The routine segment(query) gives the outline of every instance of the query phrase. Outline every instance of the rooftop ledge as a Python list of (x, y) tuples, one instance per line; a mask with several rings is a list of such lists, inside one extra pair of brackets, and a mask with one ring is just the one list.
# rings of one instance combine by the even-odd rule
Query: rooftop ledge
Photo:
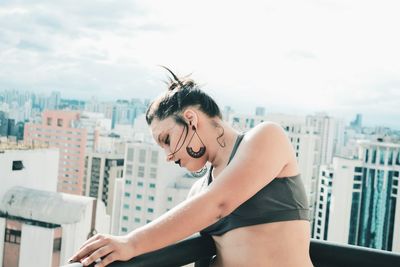
[[(371, 267), (375, 266), (388, 267), (400, 267), (400, 253), (397, 253), (362, 247), (350, 245), (345, 245), (324, 241), (311, 239), (310, 252), (311, 259), (315, 267), (339, 267), (356, 266)], [(109, 265), (111, 267), (142, 267), (146, 266), (167, 267), (177, 267), (195, 262), (196, 267), (208, 266), (206, 262), (211, 256), (215, 255), (215, 246), (211, 237), (207, 236), (196, 236), (187, 239), (175, 244), (162, 249), (139, 256), (125, 262), (115, 262)], [(62, 267), (81, 267), (81, 263), (71, 263)]]

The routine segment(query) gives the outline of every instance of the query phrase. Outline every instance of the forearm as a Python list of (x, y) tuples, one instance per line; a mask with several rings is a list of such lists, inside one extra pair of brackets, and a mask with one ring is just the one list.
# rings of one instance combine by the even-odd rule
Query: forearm
[(128, 235), (135, 250), (135, 256), (162, 248), (185, 238), (203, 229), (221, 218), (222, 213), (222, 209), (217, 200), (213, 201), (209, 192), (205, 192), (185, 201), (150, 223), (133, 231)]

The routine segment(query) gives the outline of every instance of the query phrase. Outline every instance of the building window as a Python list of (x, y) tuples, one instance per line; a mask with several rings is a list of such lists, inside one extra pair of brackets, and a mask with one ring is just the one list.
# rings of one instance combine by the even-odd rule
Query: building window
[(129, 164), (127, 164), (126, 167), (126, 174), (128, 175), (132, 175), (133, 166)]
[(130, 197), (131, 196), (129, 192), (126, 192), (124, 193), (125, 197)]
[(138, 177), (144, 177), (144, 166), (139, 166), (138, 169)]
[(141, 149), (139, 153), (139, 162), (141, 163), (145, 163), (146, 155), (146, 150), (142, 149)]
[(47, 125), (50, 126), (52, 125), (52, 118), (49, 118), (48, 116), (47, 121)]
[(150, 213), (153, 213), (154, 211), (154, 209), (153, 208), (149, 208), (146, 210)]
[(5, 239), (4, 241), (9, 243), (20, 244), (21, 235), (21, 231), (19, 230), (10, 229), (6, 229), (5, 234)]
[(55, 238), (53, 244), (53, 252), (61, 251), (61, 238)]
[(388, 161), (388, 165), (393, 165), (393, 152), (395, 152), (391, 149), (389, 150)]
[(361, 188), (361, 184), (357, 183), (356, 183), (354, 184), (353, 185), (353, 189), (360, 189)]
[(172, 197), (168, 197), (168, 201), (171, 202), (172, 202)]
[(132, 181), (128, 179), (125, 181), (126, 186), (127, 185), (131, 185), (132, 183)]
[(149, 201), (154, 201), (154, 196), (150, 196), (148, 197)]
[(129, 219), (128, 216), (123, 216), (123, 220), (126, 221), (130, 220)]
[(124, 233), (128, 232), (128, 229), (126, 227), (123, 227), (121, 228), (122, 232), (126, 232)]
[(151, 188), (156, 188), (156, 185), (154, 183), (150, 183), (149, 186)]
[(57, 125), (58, 127), (62, 127), (63, 125), (63, 120), (61, 119), (57, 119)]
[(142, 199), (142, 195), (141, 194), (137, 194), (136, 197), (136, 199)]
[(362, 171), (362, 167), (355, 167), (354, 170), (356, 172), (361, 173)]
[(375, 148), (373, 148), (372, 151), (372, 159), (371, 163), (374, 164), (376, 163), (376, 156), (377, 152)]
[(150, 176), (149, 174), (150, 178), (156, 178), (157, 176), (157, 168), (151, 167), (150, 170)]
[(383, 164), (381, 165), (385, 164), (385, 151), (382, 147), (379, 151), (380, 159), (380, 164)]
[(19, 171), (25, 168), (24, 167), (24, 166), (22, 161), (13, 161), (12, 164), (12, 171)]
[(128, 148), (127, 153), (127, 161), (133, 161), (134, 155), (134, 149), (132, 148)]
[(153, 164), (157, 164), (158, 162), (158, 153), (159, 155), (158, 151), (152, 151), (151, 156), (151, 163)]
[(138, 211), (141, 211), (141, 206), (137, 206), (134, 208)]
[(142, 187), (143, 187), (143, 182), (137, 182), (137, 186)]
[(129, 204), (125, 204), (123, 205), (124, 209), (129, 209), (129, 207), (130, 209)]
[(133, 220), (137, 223), (140, 223), (141, 222), (140, 218), (136, 218)]
[(152, 220), (147, 220), (146, 223), (150, 223), (151, 221)]

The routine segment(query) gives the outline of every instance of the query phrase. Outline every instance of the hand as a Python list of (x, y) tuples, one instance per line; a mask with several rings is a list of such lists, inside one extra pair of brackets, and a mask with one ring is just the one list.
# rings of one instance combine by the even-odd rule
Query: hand
[(97, 234), (89, 239), (83, 244), (79, 250), (74, 256), (70, 258), (70, 262), (75, 261), (80, 261), (84, 266), (88, 266), (93, 262), (100, 258), (103, 259), (94, 266), (96, 267), (102, 267), (106, 266), (111, 263), (118, 260), (125, 261), (135, 256), (134, 246), (130, 240), (127, 236), (116, 236)]

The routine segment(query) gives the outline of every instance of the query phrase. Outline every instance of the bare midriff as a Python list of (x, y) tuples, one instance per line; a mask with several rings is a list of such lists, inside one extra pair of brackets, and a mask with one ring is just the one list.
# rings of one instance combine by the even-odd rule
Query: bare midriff
[(239, 228), (234, 229), (220, 236), (212, 236), (215, 242), (217, 250), (217, 255), (212, 267), (279, 267), (311, 267), (313, 266), (309, 256), (310, 232), (310, 222), (303, 220), (295, 220), (291, 221), (285, 221), (262, 224)]

